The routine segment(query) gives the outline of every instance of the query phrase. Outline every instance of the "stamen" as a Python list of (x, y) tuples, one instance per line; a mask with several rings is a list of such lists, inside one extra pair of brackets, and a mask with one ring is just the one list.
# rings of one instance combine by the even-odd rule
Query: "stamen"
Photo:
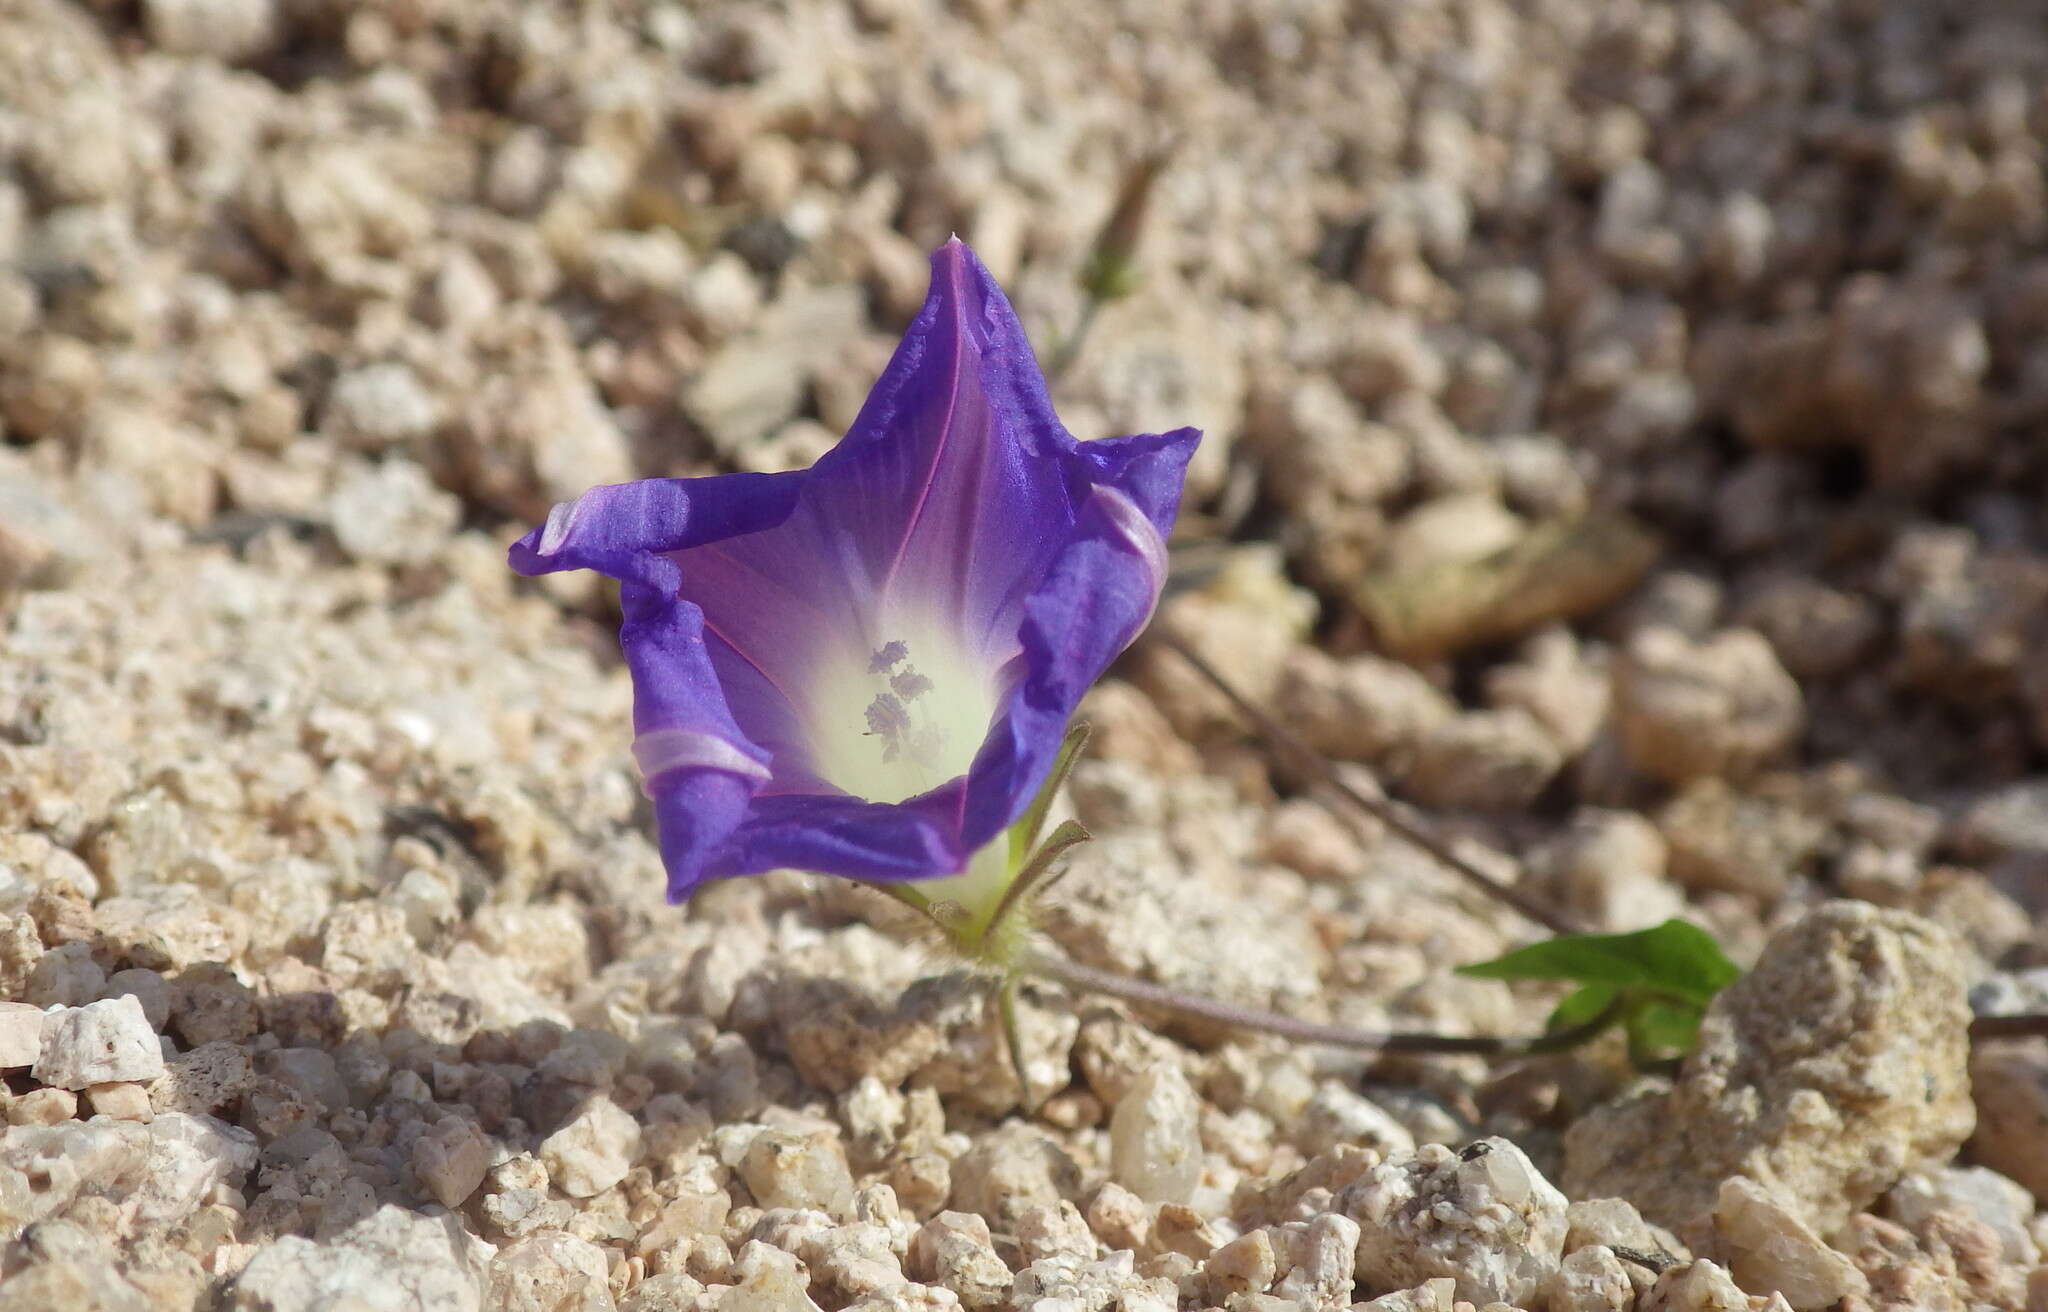
[(913, 701), (920, 695), (931, 690), (934, 685), (929, 678), (908, 667), (893, 676), (889, 680), (892, 691), (905, 702)]
[(910, 719), (901, 702), (891, 693), (878, 694), (866, 709), (865, 716), (869, 735), (884, 737), (885, 741), (884, 762), (893, 762), (910, 730)]
[(819, 758), (819, 775), (856, 796), (879, 801), (894, 801), (928, 792), (967, 771), (991, 715), (978, 669), (949, 646), (943, 633), (933, 636), (918, 628), (903, 629), (883, 620), (868, 643), (853, 649), (846, 661), (829, 670), (820, 709), (819, 739), (830, 746)]

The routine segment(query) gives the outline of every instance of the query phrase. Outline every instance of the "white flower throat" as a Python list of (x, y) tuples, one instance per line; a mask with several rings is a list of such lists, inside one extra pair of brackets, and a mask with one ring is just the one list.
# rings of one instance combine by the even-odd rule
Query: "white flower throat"
[(924, 793), (966, 773), (987, 732), (996, 704), (994, 680), (936, 627), (893, 624), (883, 631), (902, 633), (860, 653), (844, 652), (821, 672), (809, 718), (817, 773), (831, 784), (868, 801), (891, 803)]

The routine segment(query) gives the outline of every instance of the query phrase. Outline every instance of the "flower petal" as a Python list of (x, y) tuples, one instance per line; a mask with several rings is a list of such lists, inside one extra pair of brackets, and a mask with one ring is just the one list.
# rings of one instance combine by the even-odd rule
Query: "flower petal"
[(1072, 525), (1079, 492), (1066, 476), (1075, 440), (1059, 423), (1029, 343), (1006, 298), (972, 252), (956, 238), (934, 254), (929, 295), (843, 441), (817, 463), (804, 492), (804, 510), (817, 516), (826, 537), (852, 546), (848, 581), (886, 612), (892, 605), (942, 610), (976, 640), (1009, 647), (1017, 615), (998, 612), (1021, 597), (1018, 583), (1043, 573)]
[(593, 487), (575, 500), (554, 506), (545, 524), (514, 543), (508, 554), (512, 569), (529, 576), (571, 569), (591, 569), (619, 580), (673, 588), (675, 570), (662, 554), (771, 528), (788, 518), (802, 484), (803, 472), (777, 474), (737, 474), (687, 479), (658, 479)]
[(711, 770), (673, 774), (651, 789), (659, 848), (667, 875), (667, 898), (672, 903), (681, 903), (705, 880), (716, 876), (711, 863), (721, 854), (751, 805), (750, 781), (733, 774)]
[(864, 880), (901, 881), (958, 873), (965, 868), (970, 853), (955, 840), (965, 781), (960, 778), (933, 792), (895, 804), (872, 803), (845, 796), (764, 795), (755, 797), (746, 820), (732, 837), (711, 874), (721, 877), (760, 873), (779, 868), (793, 868)]
[(1055, 758), (1072, 713), (1086, 691), (1150, 620), (1165, 578), (1164, 535), (1178, 509), (1179, 480), (1200, 436), (1194, 429), (1123, 439), (1104, 463), (1115, 479), (1097, 485), (1083, 506), (1071, 540), (1026, 603), (1020, 632), (1024, 673), (971, 767), (960, 842), (969, 852), (994, 838), (1027, 808)]
[(645, 788), (653, 801), (671, 900), (678, 900), (705, 877), (707, 868), (745, 816), (750, 799), (768, 777), (767, 752), (749, 740), (734, 721), (705, 645), (699, 608), (649, 584), (627, 580), (620, 589), (624, 618), (619, 639), (634, 687), (635, 758), (642, 764)]

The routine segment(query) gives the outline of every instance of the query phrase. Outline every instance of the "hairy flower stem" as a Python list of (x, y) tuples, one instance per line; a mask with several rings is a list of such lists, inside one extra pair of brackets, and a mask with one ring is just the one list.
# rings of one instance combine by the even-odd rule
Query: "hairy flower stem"
[(1023, 959), (1022, 971), (1082, 991), (1098, 993), (1189, 1017), (1273, 1035), (1295, 1042), (1378, 1052), (1450, 1053), (1506, 1058), (1567, 1049), (1597, 1035), (1618, 1016), (1620, 999), (1591, 1019), (1579, 1025), (1538, 1036), (1456, 1036), (1431, 1033), (1365, 1031), (1307, 1020), (1247, 1007), (1090, 967), (1047, 952), (1033, 951)]
[(1524, 895), (1455, 853), (1450, 846), (1404, 816), (1398, 807), (1386, 801), (1368, 797), (1345, 781), (1332, 764), (1238, 691), (1211, 664), (1171, 631), (1160, 631), (1157, 639), (1177, 654), (1231, 703), (1260, 736), (1290, 759), (1294, 766), (1365, 814), (1377, 820), (1488, 895), (1558, 936), (1587, 932), (1565, 914)]

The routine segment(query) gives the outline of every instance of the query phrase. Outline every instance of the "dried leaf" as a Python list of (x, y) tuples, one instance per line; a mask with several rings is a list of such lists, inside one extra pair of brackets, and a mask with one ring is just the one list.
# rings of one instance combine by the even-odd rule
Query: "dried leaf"
[(1662, 550), (1658, 537), (1636, 519), (1620, 512), (1596, 512), (1583, 517), (1538, 524), (1509, 546), (1485, 556), (1394, 573), (1380, 572), (1361, 581), (1354, 590), (1354, 601), (1370, 620), (1385, 650), (1405, 660), (1429, 659), (1513, 637), (1556, 620), (1575, 618), (1598, 610), (1624, 595), (1643, 577)]

